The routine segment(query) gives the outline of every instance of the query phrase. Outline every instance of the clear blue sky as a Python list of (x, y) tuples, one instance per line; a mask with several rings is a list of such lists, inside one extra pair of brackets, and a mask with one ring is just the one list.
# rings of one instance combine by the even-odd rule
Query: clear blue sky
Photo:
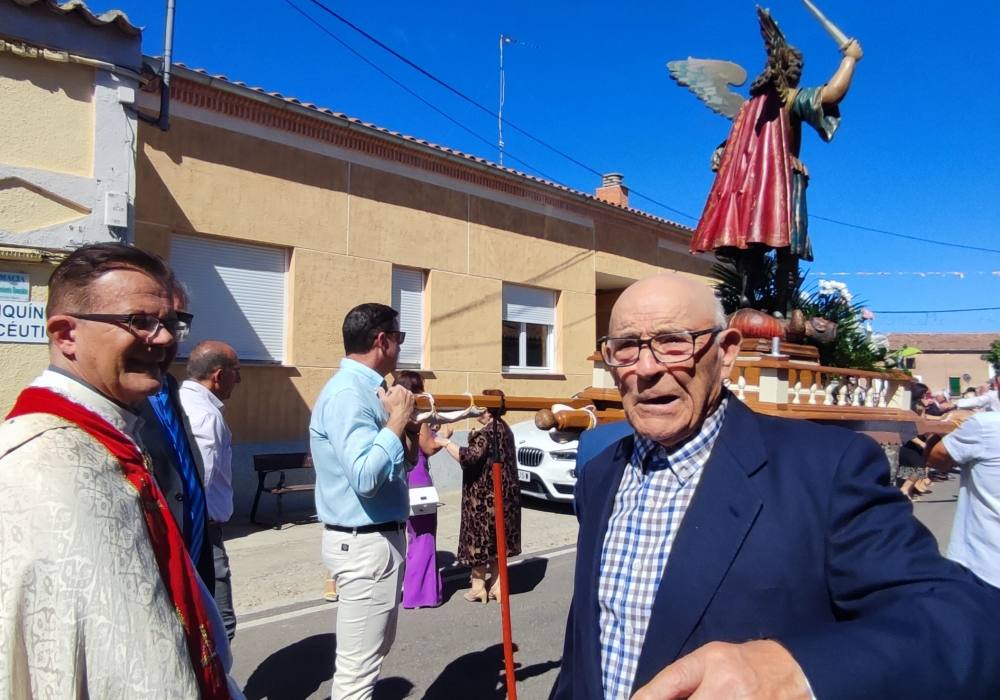
[[(624, 172), (627, 185), (684, 213), (699, 216), (713, 177), (708, 165), (712, 149), (726, 137), (729, 124), (668, 78), (665, 62), (690, 56), (737, 61), (753, 76), (763, 67), (764, 55), (751, 0), (677, 0), (639, 3), (575, 2), (407, 2), (351, 3), (323, 0), (333, 9), (471, 97), (495, 110), (498, 90), (498, 37), (501, 32), (524, 43), (506, 47), (507, 91), (505, 118), (597, 170)], [(948, 243), (1000, 249), (997, 214), (1000, 209), (1000, 131), (996, 127), (1000, 54), (995, 50), (1000, 4), (982, 1), (951, 3), (818, 0), (819, 6), (848, 34), (861, 40), (865, 53), (842, 109), (843, 123), (832, 144), (823, 144), (811, 130), (803, 134), (802, 156), (811, 171), (810, 214)], [(230, 3), (177, 0), (174, 55), (177, 61), (337, 110), (402, 132), (495, 160), (498, 153), (398, 88), (299, 15), (283, 0), (246, 0)], [(816, 256), (809, 279), (814, 286), (823, 273), (852, 273), (835, 277), (876, 310), (917, 310), (1000, 306), (1000, 254), (918, 243), (813, 219), (810, 225)], [(496, 141), (496, 121), (392, 58), (306, 0), (289, 0), (404, 84), (492, 143)], [(798, 0), (765, 1), (789, 39), (805, 52), (804, 86), (825, 82), (840, 62), (836, 47)], [(876, 331), (1000, 331), (1000, 311), (951, 314), (877, 315)], [(593, 191), (599, 178), (507, 128), (506, 150), (549, 177), (580, 190)], [(144, 51), (155, 56), (162, 52), (164, 0), (89, 0), (94, 11), (118, 7), (144, 28)], [(689, 225), (694, 221), (632, 195), (632, 205)]]

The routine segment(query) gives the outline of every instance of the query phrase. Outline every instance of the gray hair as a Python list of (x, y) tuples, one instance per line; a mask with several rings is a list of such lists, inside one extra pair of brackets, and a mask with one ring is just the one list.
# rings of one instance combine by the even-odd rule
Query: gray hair
[(721, 297), (717, 290), (713, 295), (714, 326), (719, 329), (725, 329), (728, 325), (728, 321)]

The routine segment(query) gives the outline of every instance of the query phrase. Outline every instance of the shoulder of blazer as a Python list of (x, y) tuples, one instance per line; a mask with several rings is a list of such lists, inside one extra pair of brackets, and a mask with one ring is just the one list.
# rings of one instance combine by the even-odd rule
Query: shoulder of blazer
[(577, 452), (577, 479), (583, 473), (585, 465), (612, 445), (633, 433), (632, 428), (626, 420), (612, 423), (604, 424), (583, 432), (580, 437)]

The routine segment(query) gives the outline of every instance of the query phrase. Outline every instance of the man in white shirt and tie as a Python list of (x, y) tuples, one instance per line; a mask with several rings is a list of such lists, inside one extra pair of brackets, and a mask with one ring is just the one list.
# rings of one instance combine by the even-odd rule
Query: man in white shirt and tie
[(204, 464), (204, 482), (209, 522), (206, 530), (212, 546), (215, 570), (215, 600), (224, 621), (228, 637), (231, 641), (235, 635), (236, 621), (232, 598), (231, 577), (228, 556), (225, 550), (222, 525), (231, 518), (233, 509), (232, 464), (232, 434), (223, 416), (224, 401), (230, 398), (235, 387), (241, 381), (239, 360), (234, 348), (220, 341), (206, 340), (198, 344), (191, 352), (187, 365), (188, 379), (183, 382), (179, 392), (180, 401), (188, 419)]

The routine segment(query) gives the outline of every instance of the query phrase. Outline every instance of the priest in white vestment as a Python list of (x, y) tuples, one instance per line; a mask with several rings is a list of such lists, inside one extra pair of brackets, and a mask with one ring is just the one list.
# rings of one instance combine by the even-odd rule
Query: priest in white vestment
[(0, 426), (0, 698), (225, 698), (242, 696), (224, 672), (232, 662), (216, 607), (195, 573), (180, 536), (143, 461), (133, 406), (158, 389), (177, 325), (169, 291), (172, 275), (161, 260), (136, 249), (118, 244), (99, 244), (75, 250), (52, 274), (47, 314), (51, 366), (20, 396), (8, 420)]

